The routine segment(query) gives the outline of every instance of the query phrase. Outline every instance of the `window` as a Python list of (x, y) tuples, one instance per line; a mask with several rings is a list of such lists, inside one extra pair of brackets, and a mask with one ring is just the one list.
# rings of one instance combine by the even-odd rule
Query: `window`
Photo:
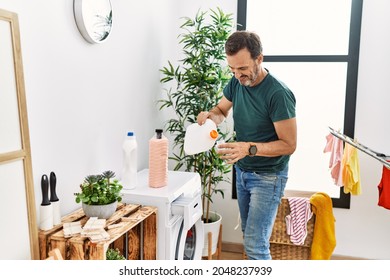
[(238, 0), (237, 27), (241, 30), (254, 31), (259, 34), (263, 44), (264, 54), (264, 66), (289, 86), (296, 96), (297, 100), (298, 142), (297, 150), (291, 158), (290, 164), (289, 179), (286, 190), (319, 191), (328, 193), (332, 198), (334, 207), (349, 208), (350, 204), (350, 194), (346, 195), (340, 187), (334, 185), (328, 169), (329, 159), (328, 155), (323, 153), (326, 142), (325, 137), (329, 132), (328, 126), (338, 130), (343, 128), (343, 133), (353, 138), (354, 132), (357, 81), (362, 7), (362, 0)]

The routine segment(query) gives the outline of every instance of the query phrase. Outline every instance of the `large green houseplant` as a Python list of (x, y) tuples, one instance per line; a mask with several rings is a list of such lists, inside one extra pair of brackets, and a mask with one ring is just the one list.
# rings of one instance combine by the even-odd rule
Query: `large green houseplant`
[[(166, 98), (159, 100), (160, 110), (169, 108), (174, 111), (174, 116), (166, 122), (166, 129), (173, 138), (173, 155), (169, 158), (177, 163), (173, 169), (196, 172), (200, 174), (203, 190), (202, 194), (203, 204), (203, 219), (206, 224), (210, 219), (210, 205), (213, 201), (213, 194), (221, 194), (224, 198), (224, 191), (218, 187), (218, 183), (230, 180), (224, 175), (230, 172), (232, 167), (218, 157), (214, 148), (208, 151), (193, 155), (187, 155), (184, 151), (184, 140), (187, 126), (196, 122), (197, 115), (202, 111), (208, 111), (218, 104), (223, 95), (222, 90), (231, 78), (231, 74), (226, 64), (224, 46), (225, 42), (232, 31), (233, 21), (231, 14), (225, 14), (219, 7), (216, 10), (204, 11), (198, 11), (194, 19), (185, 17), (184, 22), (180, 27), (183, 32), (179, 36), (179, 42), (183, 47), (184, 58), (179, 61), (179, 65), (175, 66), (168, 60), (168, 65), (161, 69), (162, 77), (160, 81), (170, 87), (166, 91)], [(218, 127), (219, 139), (224, 139), (227, 143), (232, 136), (226, 125)]]

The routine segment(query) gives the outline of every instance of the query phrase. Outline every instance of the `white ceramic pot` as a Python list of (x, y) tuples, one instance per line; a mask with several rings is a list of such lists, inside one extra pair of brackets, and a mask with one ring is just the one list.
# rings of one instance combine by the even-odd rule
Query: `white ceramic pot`
[(107, 219), (111, 217), (115, 212), (117, 207), (117, 201), (113, 202), (113, 203), (105, 205), (89, 205), (82, 203), (82, 208), (84, 212), (87, 217), (97, 217), (100, 219)]
[[(219, 214), (215, 212), (210, 212), (211, 218), (214, 222), (205, 223), (203, 224), (204, 228), (204, 245), (202, 253), (202, 256), (208, 256), (208, 245), (209, 247), (208, 236), (208, 235), (210, 231), (212, 235), (211, 250), (211, 255), (215, 254), (217, 249), (219, 235), (220, 227), (222, 220), (222, 216)], [(213, 217), (217, 217), (214, 220)]]

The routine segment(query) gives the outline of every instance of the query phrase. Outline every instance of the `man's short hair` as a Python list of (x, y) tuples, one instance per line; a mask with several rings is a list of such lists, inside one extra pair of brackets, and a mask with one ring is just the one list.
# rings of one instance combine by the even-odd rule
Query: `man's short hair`
[(247, 31), (237, 31), (230, 35), (225, 44), (225, 51), (228, 56), (235, 55), (241, 50), (246, 48), (250, 53), (252, 59), (256, 59), (260, 55), (261, 55), (263, 50), (262, 45), (260, 38), (256, 33)]

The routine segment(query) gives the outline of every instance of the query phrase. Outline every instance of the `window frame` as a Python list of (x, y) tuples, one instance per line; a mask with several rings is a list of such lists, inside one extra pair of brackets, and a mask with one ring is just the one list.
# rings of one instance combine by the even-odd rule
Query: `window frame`
[[(361, 28), (363, 0), (351, 0), (351, 7), (350, 28), (348, 54), (346, 55), (269, 55), (271, 56), (264, 55), (264, 61), (267, 62), (347, 62), (347, 72), (346, 91), (344, 117), (344, 134), (354, 139), (354, 134), (356, 111), (357, 88), (360, 44)], [(246, 30), (246, 22), (247, 0), (238, 0), (237, 11), (237, 30)], [(339, 198), (332, 198), (333, 207), (350, 209), (350, 193), (346, 194), (344, 193), (342, 188), (340, 188)], [(237, 199), (235, 184), (236, 181), (234, 167), (232, 181), (233, 185), (232, 198)]]

